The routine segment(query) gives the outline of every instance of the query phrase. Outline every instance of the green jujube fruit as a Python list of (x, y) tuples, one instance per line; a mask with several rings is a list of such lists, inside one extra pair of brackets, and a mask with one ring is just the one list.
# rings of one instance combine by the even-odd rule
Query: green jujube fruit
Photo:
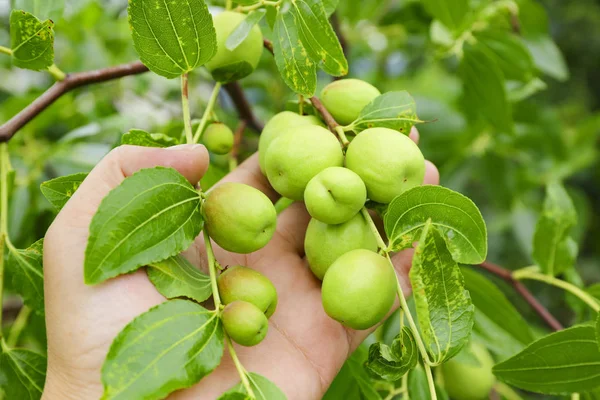
[(231, 129), (226, 125), (216, 121), (208, 126), (202, 135), (202, 141), (208, 150), (213, 153), (220, 155), (226, 154), (230, 152), (233, 146), (234, 140), (234, 135)]
[(386, 258), (372, 251), (363, 249), (357, 249), (349, 252), (338, 258), (330, 267), (324, 277), (322, 287), (322, 300), (325, 311), (330, 317), (351, 328), (359, 330), (367, 329), (382, 321), (393, 305), (396, 294), (396, 278), (394, 269)]
[(355, 121), (364, 107), (377, 97), (382, 93), (375, 87), (367, 82), (357, 79), (342, 79), (332, 82), (323, 88), (320, 98), (323, 104), (332, 115), (337, 122), (343, 125), (348, 125)]
[[(476, 360), (462, 360), (461, 357), (456, 357), (441, 365), (441, 370), (445, 388), (450, 397), (455, 400), (483, 400), (488, 398), (496, 380), (492, 372), (494, 361), (487, 349), (482, 345), (475, 342), (471, 342), (469, 350)], [(474, 362), (477, 361), (478, 365)]]
[(369, 199), (379, 203), (386, 204), (405, 191), (423, 183), (425, 174), (425, 161), (423, 155), (417, 145), (408, 137), (394, 130), (386, 128), (370, 128), (359, 133), (350, 144), (346, 153), (346, 167), (359, 175), (366, 186)]
[(214, 57), (208, 62), (204, 64), (215, 80), (222, 83), (226, 83), (241, 79), (251, 74), (256, 68), (259, 62), (263, 49), (263, 37), (259, 25), (254, 25), (247, 37), (233, 50), (226, 49), (226, 42), (228, 37), (241, 22), (246, 18), (246, 14), (235, 12), (225, 11), (213, 17), (213, 23), (216, 31), (217, 47), (217, 51)]
[(265, 276), (259, 272), (247, 267), (237, 265), (229, 267), (221, 273), (217, 280), (218, 288), (220, 297), (223, 304), (228, 304), (238, 300), (249, 302), (258, 308), (269, 318), (274, 312), (276, 308), (278, 299), (276, 290), (272, 282)]
[(269, 146), (266, 156), (266, 166), (267, 178), (274, 189), (283, 196), (295, 200), (302, 200), (306, 186), (313, 177), (326, 168), (336, 166), (342, 166), (344, 157), (340, 144), (334, 135), (325, 128), (318, 126), (307, 125), (295, 129), (279, 136)]
[(276, 228), (276, 211), (268, 197), (258, 190), (248, 185), (237, 183), (225, 183), (215, 187), (208, 192), (203, 208), (203, 213), (205, 220), (205, 228), (213, 240), (225, 250), (237, 253), (249, 253), (258, 250), (266, 245), (272, 237)]
[(273, 116), (265, 125), (259, 139), (258, 147), (260, 168), (262, 173), (266, 176), (266, 152), (272, 142), (280, 135), (301, 126), (307, 125), (322, 126), (321, 122), (316, 116), (312, 115), (303, 116), (294, 112), (288, 111), (283, 111)]
[(365, 185), (359, 176), (351, 170), (341, 167), (331, 167), (323, 170), (310, 180), (306, 188), (304, 195), (304, 200), (309, 214), (314, 218), (322, 222), (329, 224), (340, 224), (347, 221), (357, 214), (366, 202), (367, 193)]
[(367, 222), (361, 213), (358, 213), (348, 221), (344, 223), (335, 225), (329, 225), (315, 219), (311, 219), (306, 232), (304, 246), (306, 256), (311, 270), (318, 279), (322, 280), (331, 264), (344, 254), (350, 251), (358, 249), (365, 249), (373, 251), (377, 251), (377, 241)]
[(268, 320), (264, 313), (253, 304), (243, 301), (235, 301), (225, 306), (221, 315), (223, 326), (226, 332), (233, 341), (244, 346), (254, 346), (261, 342), (266, 336), (268, 329)]

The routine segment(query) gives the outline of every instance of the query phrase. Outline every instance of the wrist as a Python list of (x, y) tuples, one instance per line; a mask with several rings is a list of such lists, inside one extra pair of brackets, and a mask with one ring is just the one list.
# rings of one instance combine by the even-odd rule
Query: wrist
[(99, 398), (102, 393), (102, 388), (100, 383), (87, 385), (74, 377), (68, 375), (54, 369), (49, 364), (48, 367), (44, 389), (42, 395), (41, 400), (76, 400), (95, 399)]

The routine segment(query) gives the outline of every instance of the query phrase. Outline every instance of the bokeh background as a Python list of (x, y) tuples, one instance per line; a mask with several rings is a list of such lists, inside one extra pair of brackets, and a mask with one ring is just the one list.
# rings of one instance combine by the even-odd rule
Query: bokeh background
[[(486, 105), (470, 102), (464, 93), (465, 82), (480, 77), (461, 74), (456, 56), (448, 52), (444, 39), (432, 26), (432, 19), (419, 0), (341, 0), (336, 16), (345, 41), (351, 76), (367, 80), (383, 91), (407, 89), (416, 99), (420, 118), (429, 122), (419, 126), (422, 151), (440, 168), (442, 184), (470, 196), (481, 209), (489, 228), (489, 260), (511, 269), (531, 265), (531, 240), (542, 204), (545, 184), (555, 179), (564, 180), (578, 211), (579, 221), (574, 233), (580, 249), (576, 271), (569, 271), (564, 279), (587, 288), (600, 280), (600, 165), (598, 159), (600, 128), (600, 0), (520, 0), (521, 12), (510, 28), (525, 41), (535, 64), (537, 77), (526, 85), (505, 81), (514, 119), (514, 135), (500, 133), (481, 118), (478, 108)], [(11, 241), (22, 249), (43, 236), (56, 213), (39, 191), (39, 183), (58, 176), (90, 170), (110, 149), (119, 144), (121, 134), (133, 128), (179, 136), (182, 131), (179, 80), (167, 80), (149, 73), (76, 90), (65, 96), (21, 130), (9, 145), (12, 162), (17, 172), (16, 188), (12, 196), (9, 225)], [(127, 23), (126, 0), (66, 0), (65, 13), (55, 20), (57, 66), (67, 72), (84, 71), (137, 60)], [(50, 74), (11, 68), (9, 57), (0, 54), (0, 123), (10, 118), (53, 84)], [(294, 96), (279, 77), (272, 56), (265, 51), (259, 69), (241, 83), (260, 121), (288, 107)], [(533, 283), (528, 285), (545, 305), (567, 325), (586, 319), (585, 307), (559, 290)], [(202, 68), (192, 74), (190, 99), (194, 116), (199, 118), (210, 94), (213, 82)], [(44, 318), (33, 314), (22, 337), (23, 345), (45, 350)], [(233, 128), (238, 124), (235, 109), (225, 93), (220, 94), (217, 114)], [(0, 0), (0, 45), (8, 45), (10, 0)], [(10, 277), (7, 282), (5, 329), (9, 327), (21, 304), (17, 296), (11, 293)], [(215, 157), (204, 185), (209, 186), (227, 172), (227, 160)], [(543, 325), (503, 282), (496, 281), (532, 324)], [(243, 156), (255, 152), (258, 135), (247, 129), (243, 143)], [(324, 86), (331, 79), (323, 74), (319, 85)], [(541, 30), (542, 38), (527, 35)], [(511, 20), (500, 12), (498, 19)]]

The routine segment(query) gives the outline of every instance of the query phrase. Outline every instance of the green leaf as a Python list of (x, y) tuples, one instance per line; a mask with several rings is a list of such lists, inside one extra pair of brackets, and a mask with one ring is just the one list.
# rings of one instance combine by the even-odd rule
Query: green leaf
[(501, 69), (487, 53), (481, 49), (481, 44), (472, 45), (467, 43), (464, 47), (464, 55), (460, 67), (460, 71), (464, 85), (464, 93), (469, 106), (474, 106), (482, 115), (486, 119), (499, 131), (505, 133), (513, 133), (513, 122), (510, 108), (507, 98), (504, 82), (504, 77)]
[(396, 251), (411, 247), (413, 242), (419, 238), (422, 229), (428, 219), (443, 233), (448, 243), (448, 247), (455, 261), (466, 264), (478, 264), (486, 260), (487, 250), (487, 237), (486, 226), (480, 212), (474, 203), (468, 198), (459, 193), (440, 186), (426, 185), (411, 189), (396, 197), (390, 204), (384, 218), (385, 230), (390, 242), (390, 247)]
[(342, 76), (348, 74), (348, 63), (340, 43), (329, 21), (323, 4), (321, 0), (293, 0), (292, 5), (296, 21), (300, 28), (300, 36), (302, 43), (308, 52), (309, 57), (323, 69), (327, 73), (334, 76)]
[(280, 7), (275, 21), (274, 32), (274, 42), (273, 42), (275, 62), (282, 77), (285, 82), (291, 89), (297, 93), (308, 97), (312, 97), (316, 91), (317, 79), (316, 71), (318, 66), (309, 58), (307, 50), (300, 39), (299, 26), (298, 28), (296, 18), (290, 4), (286, 2)]
[(413, 289), (413, 293), (419, 325), (424, 343), (427, 348), (432, 362), (437, 365), (457, 354), (468, 341), (472, 330), (474, 317), (474, 308), (467, 290), (465, 290), (464, 281), (461, 271), (448, 249), (442, 233), (429, 220), (423, 228), (419, 243), (415, 251), (411, 269), (409, 275)]
[(250, 396), (244, 393), (236, 392), (227, 392), (220, 396), (217, 400), (254, 400)]
[(572, 201), (564, 187), (559, 183), (551, 183), (546, 188), (546, 197), (544, 203), (543, 211), (537, 224), (533, 240), (533, 258), (545, 274), (556, 275), (564, 270), (569, 266), (562, 265), (558, 265), (557, 262), (565, 262), (569, 263), (572, 256), (573, 248), (568, 237), (569, 230), (577, 221), (577, 214)]
[(17, 10), (12, 10), (10, 17), (10, 29), (12, 56), (12, 61), (15, 66), (22, 68), (34, 70), (43, 70), (48, 68), (54, 64), (54, 36), (53, 27), (54, 23), (50, 20), (41, 21), (33, 15), (25, 11)]
[(222, 326), (217, 313), (208, 310), (197, 304), (187, 300), (171, 300), (153, 308), (135, 319), (124, 328), (114, 340), (102, 368), (102, 380), (104, 387), (103, 399), (162, 399), (175, 390), (192, 386), (215, 369), (220, 363), (224, 347)]
[(474, 333), (482, 340), (485, 345), (502, 358), (508, 358), (521, 350), (530, 343), (535, 341), (527, 323), (498, 287), (482, 275), (469, 268), (462, 267), (461, 270), (464, 278), (465, 288), (469, 291), (472, 302), (475, 307)]
[(364, 346), (360, 346), (346, 361), (321, 400), (381, 400), (381, 397), (373, 386), (372, 381), (363, 365), (367, 358), (367, 351)]
[(546, 336), (538, 340), (513, 357), (495, 366), (493, 372), (501, 380), (515, 387), (536, 393), (561, 395), (592, 390), (600, 386), (600, 352), (596, 339), (595, 326), (575, 326)]
[(4, 375), (5, 380), (0, 380), (2, 383), (0, 387), (4, 392), (6, 399), (25, 400), (37, 400), (41, 398), (45, 382), (47, 360), (45, 356), (26, 349), (9, 349), (2, 341), (2, 353), (0, 356), (0, 375)]
[(142, 62), (153, 72), (167, 78), (174, 78), (191, 71), (209, 61), (215, 54), (217, 49), (216, 34), (208, 8), (203, 0), (181, 0), (176, 2), (163, 0), (130, 0), (128, 8), (129, 22), (132, 32), (134, 46), (139, 55)]
[(469, 0), (421, 0), (427, 12), (443, 23), (447, 27), (453, 30), (459, 29), (469, 10)]
[(198, 302), (203, 302), (211, 296), (212, 292), (210, 277), (202, 273), (199, 269), (195, 267), (181, 255), (176, 255), (165, 260), (149, 264), (147, 272), (149, 278), (160, 293), (167, 298), (187, 297)]
[(59, 211), (61, 210), (79, 187), (88, 174), (86, 173), (77, 173), (75, 174), (60, 177), (44, 182), (40, 185), (40, 189), (45, 198)]
[(403, 327), (402, 331), (392, 342), (391, 346), (378, 342), (372, 344), (369, 349), (369, 357), (364, 367), (377, 379), (382, 379), (393, 382), (398, 380), (417, 365), (419, 356), (417, 346), (411, 330), (407, 327)]
[(26, 305), (39, 313), (44, 314), (44, 298), (43, 265), (43, 239), (40, 239), (25, 250), (16, 249), (11, 246), (8, 247), (8, 267), (13, 277), (13, 286), (23, 298)]
[(349, 126), (357, 132), (374, 127), (383, 127), (393, 129), (408, 135), (413, 125), (422, 122), (417, 116), (416, 107), (416, 103), (407, 91), (392, 91), (378, 96), (361, 111), (358, 118)]
[(244, 20), (233, 30), (229, 36), (226, 41), (226, 48), (231, 51), (237, 48), (246, 38), (249, 34), (251, 30), (255, 25), (259, 23), (266, 14), (267, 11), (264, 9), (259, 9), (250, 12)]
[(487, 53), (501, 69), (506, 79), (517, 80), (525, 82), (530, 81), (533, 77), (535, 69), (533, 59), (529, 51), (520, 39), (515, 35), (505, 30), (490, 30), (480, 31), (475, 34), (475, 37), (481, 45), (482, 50), (487, 51)]
[[(271, 381), (263, 376), (255, 373), (250, 372), (246, 374), (253, 392), (256, 400), (286, 400), (287, 398), (283, 392)], [(247, 395), (247, 391), (242, 383), (240, 383), (218, 399), (223, 400), (225, 399), (230, 400), (242, 400), (247, 397), (234, 397), (240, 394), (243, 396)], [(230, 397), (222, 397), (227, 395)]]
[(100, 205), (90, 224), (90, 235), (85, 253), (84, 270), (85, 283), (96, 284), (121, 274), (133, 271), (141, 266), (160, 261), (180, 253), (189, 246), (202, 229), (202, 219), (199, 209), (200, 197), (189, 182), (174, 169), (161, 167), (142, 170), (127, 178), (107, 195)]
[(599, 351), (600, 349), (600, 314), (599, 312), (596, 318), (595, 328), (596, 328), (595, 332), (597, 345), (599, 346)]
[(327, 16), (331, 16), (336, 9), (339, 3), (339, 0), (322, 0)]
[(549, 35), (538, 35), (540, 36), (526, 37), (525, 42), (526, 45), (532, 55), (536, 67), (545, 74), (559, 81), (566, 81), (569, 77), (569, 71), (565, 60), (561, 52), (561, 51)]
[[(408, 392), (410, 399), (427, 400), (431, 400), (429, 386), (424, 368), (420, 365), (417, 365), (417, 367), (409, 372), (407, 388), (408, 386)], [(437, 398), (439, 400), (448, 400), (448, 394), (436, 384), (435, 386)]]
[(132, 145), (150, 147), (165, 148), (179, 144), (179, 142), (174, 138), (161, 133), (149, 133), (143, 130), (136, 129), (132, 129), (121, 136), (121, 145)]
[(46, 18), (54, 20), (58, 20), (62, 16), (65, 5), (65, 0), (11, 0), (11, 8), (17, 10), (23, 10), (29, 12), (39, 18)]

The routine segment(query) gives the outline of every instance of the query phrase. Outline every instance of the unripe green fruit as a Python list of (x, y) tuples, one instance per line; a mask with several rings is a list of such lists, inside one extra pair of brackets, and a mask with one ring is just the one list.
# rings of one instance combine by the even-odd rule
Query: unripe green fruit
[(306, 125), (322, 126), (322, 123), (316, 116), (312, 115), (303, 116), (290, 111), (284, 111), (277, 114), (268, 121), (261, 133), (258, 146), (260, 170), (266, 176), (265, 162), (267, 150), (272, 142), (274, 140), (280, 135), (301, 126)]
[(269, 146), (266, 156), (266, 171), (269, 182), (278, 193), (285, 197), (295, 200), (302, 200), (306, 186), (313, 177), (326, 168), (334, 166), (342, 166), (344, 158), (340, 144), (334, 135), (326, 129), (318, 126), (306, 125), (293, 130), (277, 137)]
[(470, 364), (462, 361), (458, 358), (452, 359), (442, 365), (441, 370), (444, 382), (444, 387), (451, 398), (455, 400), (480, 400), (487, 399), (495, 383), (495, 377), (492, 372), (494, 361), (485, 347), (478, 343), (472, 342), (470, 346), (470, 351), (475, 358), (479, 361), (479, 365)]
[(244, 346), (253, 346), (261, 342), (266, 336), (268, 329), (268, 320), (264, 313), (253, 304), (243, 301), (235, 301), (225, 306), (221, 316), (224, 329), (233, 341)]
[(202, 140), (207, 149), (211, 152), (220, 155), (226, 154), (231, 151), (234, 141), (234, 135), (231, 129), (227, 125), (217, 122), (209, 125), (204, 132), (202, 136)]
[(356, 120), (364, 107), (381, 94), (379, 90), (370, 84), (364, 81), (356, 79), (341, 79), (333, 82), (329, 84), (322, 90), (320, 99), (325, 107), (330, 112), (337, 122), (343, 125), (347, 125)]
[(205, 220), (205, 228), (213, 240), (224, 249), (230, 251), (238, 253), (249, 253), (257, 250), (265, 246), (274, 234), (276, 227), (276, 211), (268, 197), (258, 190), (250, 186), (238, 183), (224, 183), (209, 191), (203, 208)]
[(370, 328), (382, 320), (390, 310), (394, 302), (396, 291), (396, 278), (394, 269), (386, 258), (370, 250), (358, 249), (349, 252), (338, 258), (330, 267), (324, 277), (322, 287), (322, 300), (325, 311), (332, 318), (351, 328), (360, 330)]
[(226, 83), (244, 78), (252, 73), (259, 63), (263, 48), (263, 37), (260, 28), (257, 23), (251, 30), (247, 37), (233, 50), (228, 50), (226, 47), (227, 38), (240, 23), (247, 17), (243, 13), (225, 11), (213, 17), (213, 21), (216, 33), (217, 43), (217, 51), (214, 57), (210, 61), (205, 64), (208, 70), (216, 81)]
[(370, 128), (358, 134), (348, 147), (346, 154), (346, 167), (358, 174), (366, 185), (369, 199), (377, 202), (386, 204), (405, 191), (423, 183), (425, 172), (425, 160), (419, 148), (410, 138), (396, 131), (386, 128)]
[(221, 299), (224, 304), (228, 304), (238, 300), (246, 301), (254, 305), (264, 312), (267, 318), (273, 314), (277, 305), (277, 293), (275, 287), (268, 278), (257, 271), (243, 266), (233, 266), (228, 268), (219, 276), (217, 280), (219, 292)]
[(304, 200), (308, 211), (312, 217), (322, 222), (329, 224), (340, 224), (347, 221), (357, 214), (366, 202), (367, 191), (365, 185), (361, 179), (357, 174), (346, 168), (340, 167), (330, 167), (322, 171), (309, 181), (304, 194)]
[(304, 244), (305, 252), (311, 270), (316, 277), (322, 280), (332, 263), (344, 254), (355, 249), (365, 249), (373, 251), (377, 251), (377, 241), (367, 222), (361, 213), (358, 213), (348, 221), (344, 223), (336, 225), (329, 225), (314, 219), (310, 220), (305, 236), (305, 240)]

